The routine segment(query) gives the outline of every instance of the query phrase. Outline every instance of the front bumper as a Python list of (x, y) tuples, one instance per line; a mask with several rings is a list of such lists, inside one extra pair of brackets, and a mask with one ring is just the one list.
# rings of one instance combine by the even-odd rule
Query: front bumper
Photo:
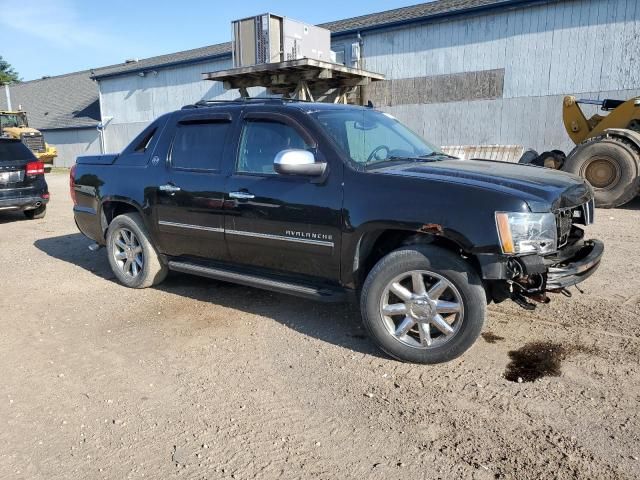
[(604, 250), (604, 244), (599, 240), (589, 240), (584, 242), (583, 246), (570, 258), (558, 264), (550, 266), (548, 269), (546, 287), (546, 291), (560, 290), (580, 283), (589, 277), (598, 269)]
[(25, 210), (34, 209), (39, 207), (44, 204), (48, 203), (49, 199), (38, 196), (21, 196), (23, 197), (4, 198), (0, 198), (0, 210)]

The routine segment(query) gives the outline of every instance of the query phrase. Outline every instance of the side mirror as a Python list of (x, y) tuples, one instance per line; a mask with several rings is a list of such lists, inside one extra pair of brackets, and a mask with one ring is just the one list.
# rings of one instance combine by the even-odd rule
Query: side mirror
[(282, 151), (277, 154), (274, 160), (274, 169), (278, 174), (293, 175), (312, 176), (316, 177), (324, 174), (327, 164), (324, 162), (316, 162), (314, 154), (308, 151), (299, 149), (288, 149)]

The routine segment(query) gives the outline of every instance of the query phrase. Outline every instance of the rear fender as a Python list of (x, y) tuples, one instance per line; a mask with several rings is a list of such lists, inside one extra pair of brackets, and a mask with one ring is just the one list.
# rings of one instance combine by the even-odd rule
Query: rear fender
[(106, 243), (106, 231), (111, 221), (119, 214), (129, 212), (135, 212), (140, 215), (147, 229), (147, 231), (152, 232), (147, 218), (141, 205), (137, 202), (129, 198), (114, 196), (109, 196), (104, 198), (100, 204), (98, 212), (100, 220), (101, 228), (103, 239)]

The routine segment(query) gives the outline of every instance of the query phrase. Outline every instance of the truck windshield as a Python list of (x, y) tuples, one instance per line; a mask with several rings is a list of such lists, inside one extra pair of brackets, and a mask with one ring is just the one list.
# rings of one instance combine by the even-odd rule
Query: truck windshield
[(360, 109), (336, 110), (317, 111), (312, 115), (335, 142), (357, 166), (365, 167), (383, 162), (408, 160), (413, 161), (423, 159), (433, 160), (447, 157), (438, 148), (426, 142), (402, 124), (391, 115), (373, 110)]
[(22, 114), (0, 114), (0, 128), (6, 128), (27, 127), (26, 115)]

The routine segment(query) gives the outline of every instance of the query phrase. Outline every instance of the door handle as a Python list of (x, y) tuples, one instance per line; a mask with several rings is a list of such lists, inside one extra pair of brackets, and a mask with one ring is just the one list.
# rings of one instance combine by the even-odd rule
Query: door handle
[(254, 199), (255, 195), (248, 192), (240, 191), (236, 191), (238, 192), (230, 192), (229, 194), (230, 198), (245, 200)]
[(178, 192), (182, 189), (180, 187), (170, 184), (167, 184), (159, 186), (159, 190), (162, 191), (172, 193)]

